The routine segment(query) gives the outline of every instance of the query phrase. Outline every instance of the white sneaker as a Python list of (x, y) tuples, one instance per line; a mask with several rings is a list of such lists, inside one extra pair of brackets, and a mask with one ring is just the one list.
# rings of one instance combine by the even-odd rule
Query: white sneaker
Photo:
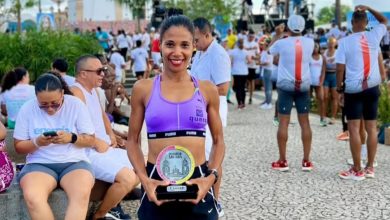
[(268, 105), (267, 103), (266, 109), (272, 109), (273, 106), (270, 102)]
[(266, 103), (262, 103), (264, 104), (260, 105), (260, 108), (265, 110), (266, 109), (267, 109), (268, 104)]
[[(368, 161), (365, 160), (361, 160), (361, 167), (365, 167), (366, 166), (366, 162)], [(353, 159), (347, 159), (347, 164), (349, 165), (353, 165)], [(378, 166), (378, 164), (376, 160), (375, 160), (373, 164), (373, 166), (374, 168)]]

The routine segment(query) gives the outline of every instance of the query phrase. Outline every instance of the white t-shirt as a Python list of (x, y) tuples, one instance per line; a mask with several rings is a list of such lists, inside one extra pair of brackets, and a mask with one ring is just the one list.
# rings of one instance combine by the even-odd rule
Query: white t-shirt
[(244, 49), (235, 48), (229, 52), (229, 54), (232, 60), (232, 67), (231, 71), (232, 75), (248, 75), (248, 67), (247, 63), (248, 51), (247, 51)]
[(319, 86), (320, 78), (322, 70), (323, 62), (323, 57), (320, 55), (318, 60), (316, 60), (312, 57), (310, 61), (310, 65), (311, 81), (311, 85), (315, 86)]
[(142, 46), (145, 50), (149, 51), (150, 47), (149, 48), (150, 44), (150, 35), (148, 33), (144, 33), (142, 36)]
[(268, 53), (267, 51), (263, 50), (261, 53), (260, 62), (263, 63), (268, 63), (268, 65), (266, 65), (262, 66), (262, 68), (272, 71), (273, 67), (273, 56)]
[(131, 51), (131, 57), (134, 63), (134, 71), (137, 72), (141, 72), (146, 71), (147, 67), (146, 59), (148, 59), (149, 58), (148, 53), (144, 48), (140, 47)]
[(73, 85), (75, 82), (75, 77), (74, 77), (67, 75), (63, 75), (62, 77), (67, 84), (69, 86), (73, 86)]
[[(308, 38), (300, 36), (296, 36), (294, 37), (290, 37), (279, 40), (274, 43), (268, 51), (273, 55), (279, 55), (278, 75), (277, 84), (277, 88), (287, 91), (295, 91), (295, 84), (296, 80), (300, 78), (301, 82), (300, 87), (300, 91), (308, 91), (310, 88), (310, 74), (309, 63), (311, 59), (314, 48), (314, 43), (313, 39)], [(301, 60), (299, 63), (299, 56), (297, 60), (296, 58), (301, 50)]]
[(114, 64), (115, 64), (115, 75), (119, 77), (120, 76), (122, 76), (122, 65), (125, 65), (125, 61), (122, 55), (117, 52), (115, 52), (111, 55), (110, 60), (110, 62)]
[(8, 119), (12, 121), (15, 121), (20, 110), (24, 103), (31, 99), (35, 98), (35, 87), (31, 85), (25, 84), (17, 84), (17, 85), (6, 91), (2, 94), (2, 101), (6, 106), (7, 113), (8, 115)]
[(381, 80), (378, 62), (378, 55), (380, 51), (380, 41), (387, 31), (385, 25), (380, 24), (367, 33), (367, 31), (354, 33), (340, 40), (338, 48), (336, 52), (336, 63), (341, 64), (345, 64), (346, 68), (345, 83), (345, 93), (355, 93), (363, 91), (363, 83), (364, 75), (367, 74), (367, 88), (371, 88), (380, 84)]
[(254, 40), (250, 42), (249, 41), (245, 41), (244, 43), (244, 47), (248, 53), (248, 55), (252, 57), (252, 62), (248, 64), (248, 68), (256, 69), (257, 67), (256, 63), (254, 57), (255, 59), (256, 54), (260, 53), (259, 52), (259, 48), (257, 43)]
[[(14, 133), (14, 138), (20, 140), (31, 140), (39, 136), (46, 131), (61, 131), (72, 132), (78, 134), (88, 134), (92, 135), (95, 131), (92, 123), (90, 119), (88, 111), (84, 104), (77, 98), (69, 95), (68, 95), (64, 95), (64, 101), (60, 109), (53, 115), (48, 115), (44, 110), (40, 109), (37, 99), (33, 99), (29, 101), (20, 109), (20, 113), (17, 118)], [(52, 144), (40, 147), (34, 152), (27, 155), (26, 162), (29, 163), (60, 163), (84, 161), (90, 162), (89, 161), (86, 155), (85, 148), (76, 147), (74, 144), (69, 143), (67, 144)]]
[(327, 38), (332, 37), (337, 38), (335, 39), (339, 39), (341, 36), (341, 32), (338, 27), (333, 27), (333, 29), (332, 27), (326, 35)]
[(126, 35), (121, 34), (117, 36), (117, 42), (118, 48), (122, 49), (123, 48), (128, 48), (129, 46), (128, 39)]
[(198, 50), (194, 56), (190, 71), (193, 76), (200, 80), (207, 80), (212, 82), (213, 84), (218, 85), (226, 82), (230, 82), (231, 78), (231, 64), (229, 56), (225, 49), (220, 45), (218, 44), (216, 40), (214, 40), (209, 46), (205, 52), (199, 51)]

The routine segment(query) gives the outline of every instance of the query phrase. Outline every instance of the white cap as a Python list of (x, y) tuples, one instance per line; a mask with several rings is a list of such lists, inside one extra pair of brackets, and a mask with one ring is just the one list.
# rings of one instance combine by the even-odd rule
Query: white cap
[(290, 30), (291, 31), (295, 33), (301, 33), (305, 28), (305, 21), (303, 17), (299, 15), (294, 15), (296, 14), (292, 15), (288, 18), (288, 20), (287, 25)]

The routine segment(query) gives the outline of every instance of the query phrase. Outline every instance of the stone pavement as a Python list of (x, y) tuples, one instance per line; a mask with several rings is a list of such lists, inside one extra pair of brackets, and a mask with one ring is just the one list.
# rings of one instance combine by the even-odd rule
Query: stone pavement
[[(272, 123), (274, 110), (261, 110), (258, 105), (263, 99), (260, 93), (256, 93), (254, 103), (243, 110), (239, 111), (233, 106), (229, 106), (228, 126), (225, 131), (225, 142), (227, 147), (224, 163), (224, 170), (221, 194), (225, 215), (221, 220), (249, 219), (386, 219), (390, 219), (390, 170), (390, 166), (387, 162), (390, 155), (390, 146), (378, 145), (377, 161), (379, 165), (376, 170), (376, 179), (365, 180), (360, 182), (341, 180), (337, 175), (339, 171), (347, 168), (346, 159), (350, 158), (349, 143), (337, 141), (335, 137), (341, 130), (341, 124), (329, 125), (325, 127), (319, 127), (319, 117), (311, 114), (310, 119), (313, 133), (312, 158), (315, 168), (312, 173), (301, 172), (302, 148), (299, 125), (297, 122), (295, 108), (293, 112), (292, 123), (289, 128), (288, 157), (290, 172), (283, 173), (271, 170), (271, 162), (278, 159), (278, 155), (276, 135), (277, 128)], [(125, 210), (129, 212), (135, 217), (135, 213), (138, 202), (124, 202)], [(231, 100), (235, 100), (233, 95)]]

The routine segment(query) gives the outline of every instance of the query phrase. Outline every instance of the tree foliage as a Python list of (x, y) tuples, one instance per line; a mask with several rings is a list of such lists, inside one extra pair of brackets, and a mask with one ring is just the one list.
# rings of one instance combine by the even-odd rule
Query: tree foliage
[[(24, 34), (0, 34), (0, 62), (0, 77), (12, 69), (19, 66), (25, 67), (29, 71), (31, 80), (34, 81), (41, 74), (50, 69), (52, 60), (59, 57), (66, 58), (71, 68), (74, 65), (77, 58), (82, 55), (87, 54), (94, 54), (100, 51), (102, 49), (93, 35), (77, 35), (70, 32), (60, 31), (47, 31), (43, 32), (29, 31)], [(74, 73), (74, 69), (70, 68), (70, 73)]]
[(183, 13), (187, 16), (192, 19), (199, 17), (204, 17), (210, 20), (217, 16), (222, 16), (225, 22), (231, 21), (236, 17), (239, 5), (239, 1), (233, 0), (191, 0), (190, 2), (187, 0), (169, 0), (166, 4), (167, 8), (171, 7), (183, 9)]
[[(321, 8), (317, 16), (318, 22), (318, 24), (325, 24), (330, 23), (336, 18), (335, 11), (335, 5), (330, 6)], [(346, 21), (346, 15), (351, 9), (350, 7), (345, 5), (341, 5), (341, 22)]]

